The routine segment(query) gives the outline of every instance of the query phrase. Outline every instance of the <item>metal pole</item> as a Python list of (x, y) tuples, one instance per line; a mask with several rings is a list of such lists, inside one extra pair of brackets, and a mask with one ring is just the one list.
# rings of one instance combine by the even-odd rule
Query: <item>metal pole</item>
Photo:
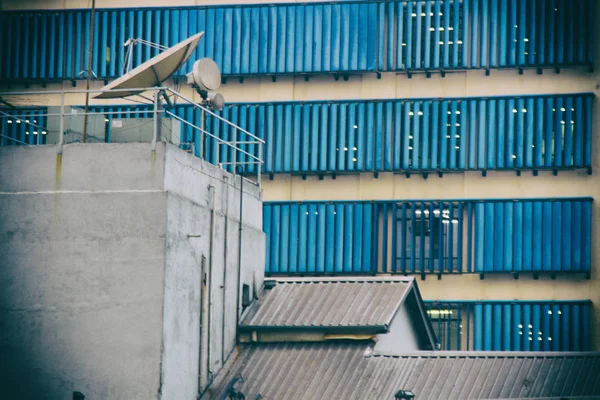
[(159, 93), (161, 93), (157, 90), (154, 94), (154, 110), (153, 129), (152, 150), (152, 151), (156, 151), (156, 147), (158, 128), (158, 101)]
[(87, 129), (87, 117), (89, 102), (89, 96), (90, 84), (92, 68), (92, 56), (94, 37), (95, 6), (96, 2), (95, 0), (92, 0), (92, 7), (90, 17), (90, 37), (88, 49), (88, 62), (87, 71), (86, 88), (86, 92), (84, 114), (84, 121), (83, 128), (82, 143), (86, 143)]
[(61, 94), (60, 123), (60, 130), (59, 134), (58, 153), (62, 154), (63, 150), (64, 136), (64, 107), (65, 109), (64, 101), (64, 97), (65, 97), (64, 93)]
[(237, 159), (236, 161), (237, 155), (237, 128), (234, 127), (233, 132), (233, 173), (234, 175), (237, 174), (236, 165)]
[(200, 145), (199, 154), (201, 159), (205, 159), (204, 152), (204, 140), (205, 120), (205, 113), (203, 109), (201, 109), (200, 120)]
[(261, 180), (261, 176), (262, 160), (262, 143), (258, 143), (258, 156), (257, 175), (257, 182), (260, 187)]

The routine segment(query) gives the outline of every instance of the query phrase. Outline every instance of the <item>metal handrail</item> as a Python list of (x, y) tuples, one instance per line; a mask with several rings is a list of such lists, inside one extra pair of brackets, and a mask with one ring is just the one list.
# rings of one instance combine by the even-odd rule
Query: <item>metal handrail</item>
[[(154, 95), (153, 104), (147, 104), (149, 109), (142, 111), (116, 111), (112, 112), (88, 111), (77, 112), (76, 116), (93, 115), (109, 116), (113, 114), (125, 115), (145, 113), (150, 114), (154, 120), (152, 146), (152, 150), (155, 151), (158, 135), (158, 118), (162, 115), (168, 116), (175, 119), (197, 131), (201, 134), (201, 143), (204, 144), (204, 135), (216, 141), (216, 164), (220, 166), (232, 165), (232, 173), (237, 174), (237, 165), (257, 165), (256, 180), (260, 186), (262, 159), (262, 146), (265, 141), (247, 130), (218, 115), (204, 106), (170, 88), (162, 87), (111, 89), (110, 92), (124, 92), (139, 91), (140, 94), (151, 91)], [(230, 126), (233, 131), (233, 140), (227, 141), (207, 131), (204, 127), (200, 127), (166, 109), (159, 107), (159, 97), (168, 93), (181, 99), (185, 102), (200, 110), (203, 118), (207, 114)], [(57, 152), (62, 154), (65, 131), (65, 118), (73, 115), (65, 113), (65, 95), (70, 94), (102, 93), (108, 91), (101, 89), (75, 90), (30, 91), (10, 92), (0, 92), (0, 97), (8, 98), (18, 96), (53, 95), (60, 95), (60, 112), (36, 114), (37, 117), (60, 117), (60, 131), (57, 146)], [(44, 127), (27, 121), (32, 115), (18, 113), (14, 115), (0, 110), (0, 119), (10, 118), (26, 125), (45, 130)], [(233, 150), (232, 161), (220, 161), (220, 145), (224, 145)], [(257, 154), (253, 154), (239, 147), (239, 145), (257, 145)], [(27, 146), (29, 144), (5, 135), (1, 136)], [(249, 161), (237, 161), (238, 153), (242, 154), (247, 157)], [(238, 141), (238, 134), (248, 136), (243, 140)], [(203, 144), (200, 148), (199, 158), (203, 158)]]

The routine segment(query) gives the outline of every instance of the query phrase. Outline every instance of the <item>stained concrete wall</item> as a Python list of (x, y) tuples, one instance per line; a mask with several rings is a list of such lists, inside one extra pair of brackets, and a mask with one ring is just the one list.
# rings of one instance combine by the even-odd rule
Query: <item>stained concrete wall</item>
[[(240, 177), (235, 177), (214, 166), (169, 145), (166, 152), (165, 189), (168, 193), (167, 232), (167, 251), (165, 285), (163, 385), (163, 398), (191, 398), (197, 394), (199, 366), (201, 311), (201, 264), (204, 256), (207, 275), (210, 279), (210, 330), (209, 369), (211, 377), (216, 375), (235, 347), (237, 322), (236, 307), (237, 300), (241, 311), (241, 297), (236, 292), (246, 283), (252, 291), (260, 289), (263, 283), (265, 237), (262, 231), (262, 197), (259, 187), (245, 180), (242, 188)], [(241, 244), (243, 257), (239, 265), (240, 228), (240, 190), (243, 189), (242, 238)], [(214, 236), (211, 250), (211, 218), (214, 218)], [(212, 186), (214, 186), (215, 207), (213, 216)]]
[[(237, 288), (240, 283), (238, 269), (240, 180), (172, 146), (158, 145), (154, 154), (149, 144), (74, 144), (65, 146), (61, 157), (54, 146), (0, 147), (0, 327), (0, 388), (11, 399), (31, 398), (70, 399), (73, 391), (80, 391), (90, 398), (131, 399), (196, 399), (198, 387), (198, 362), (200, 350), (200, 275), (201, 257), (209, 255), (211, 202), (207, 184), (214, 184), (216, 196), (212, 294), (211, 355), (210, 368), (215, 375), (235, 345)], [(262, 212), (260, 188), (246, 181), (243, 190), (242, 283), (256, 289), (262, 286), (265, 240), (261, 230)]]
[(3, 397), (13, 399), (71, 399), (73, 391), (78, 390), (92, 398), (156, 398), (159, 387), (162, 328), (163, 278), (164, 272), (166, 195), (160, 188), (161, 166), (159, 161), (152, 163), (148, 146), (101, 145), (92, 149), (85, 145), (65, 146), (61, 164), (54, 147), (0, 148), (0, 296), (0, 385)]

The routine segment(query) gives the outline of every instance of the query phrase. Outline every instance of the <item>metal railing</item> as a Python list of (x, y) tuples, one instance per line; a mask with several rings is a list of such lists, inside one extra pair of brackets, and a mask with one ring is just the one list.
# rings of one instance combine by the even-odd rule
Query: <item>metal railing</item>
[[(67, 105), (65, 100), (68, 95), (103, 93), (103, 89), (78, 90), (6, 92), (0, 94), (0, 99), (9, 104), (27, 103), (28, 110), (17, 107), (0, 109), (0, 145), (23, 145), (56, 144), (58, 153), (62, 154), (64, 144), (81, 140), (83, 142), (116, 142), (107, 135), (110, 130), (110, 123), (114, 116), (143, 114), (143, 119), (152, 119), (152, 151), (156, 150), (156, 141), (165, 141), (177, 145), (203, 159), (207, 159), (205, 147), (211, 142), (216, 151), (210, 158), (211, 162), (235, 174), (243, 170), (245, 166), (256, 166), (249, 169), (256, 174), (256, 183), (260, 184), (264, 140), (245, 129), (220, 116), (208, 108), (170, 88), (162, 87), (113, 89), (110, 92), (125, 92), (140, 91), (140, 97), (144, 98), (149, 109), (141, 113), (134, 111), (84, 111), (80, 105)], [(183, 126), (190, 127), (185, 131), (191, 131), (193, 139), (176, 136), (166, 137), (161, 135), (163, 123), (162, 118), (178, 121)], [(173, 103), (189, 105), (201, 113), (201, 122), (199, 126), (175, 114)], [(95, 122), (101, 125), (104, 121), (103, 131), (104, 137), (94, 135), (94, 131), (84, 135), (69, 125), (83, 125), (79, 122), (73, 124), (74, 118), (82, 118), (88, 130), (91, 122), (87, 117), (96, 117)], [(209, 116), (228, 127), (231, 140), (225, 140), (206, 128), (204, 121)], [(60, 100), (56, 106), (43, 105), (44, 111), (30, 111), (36, 96), (44, 96), (44, 103), (48, 102), (47, 96), (59, 96)], [(101, 116), (105, 121), (98, 120)], [(223, 152), (230, 154), (222, 156)], [(146, 97), (150, 93), (152, 98)], [(223, 145), (227, 150), (222, 150)]]

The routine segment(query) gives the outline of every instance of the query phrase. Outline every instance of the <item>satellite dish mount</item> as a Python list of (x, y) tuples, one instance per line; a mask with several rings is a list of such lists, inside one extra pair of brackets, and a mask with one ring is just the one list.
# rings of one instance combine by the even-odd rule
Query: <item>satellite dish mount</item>
[(187, 74), (187, 83), (191, 85), (203, 99), (203, 104), (214, 110), (221, 110), (225, 103), (223, 95), (215, 91), (221, 86), (221, 73), (216, 63), (211, 58), (202, 58), (194, 63), (193, 67), (191, 72)]

